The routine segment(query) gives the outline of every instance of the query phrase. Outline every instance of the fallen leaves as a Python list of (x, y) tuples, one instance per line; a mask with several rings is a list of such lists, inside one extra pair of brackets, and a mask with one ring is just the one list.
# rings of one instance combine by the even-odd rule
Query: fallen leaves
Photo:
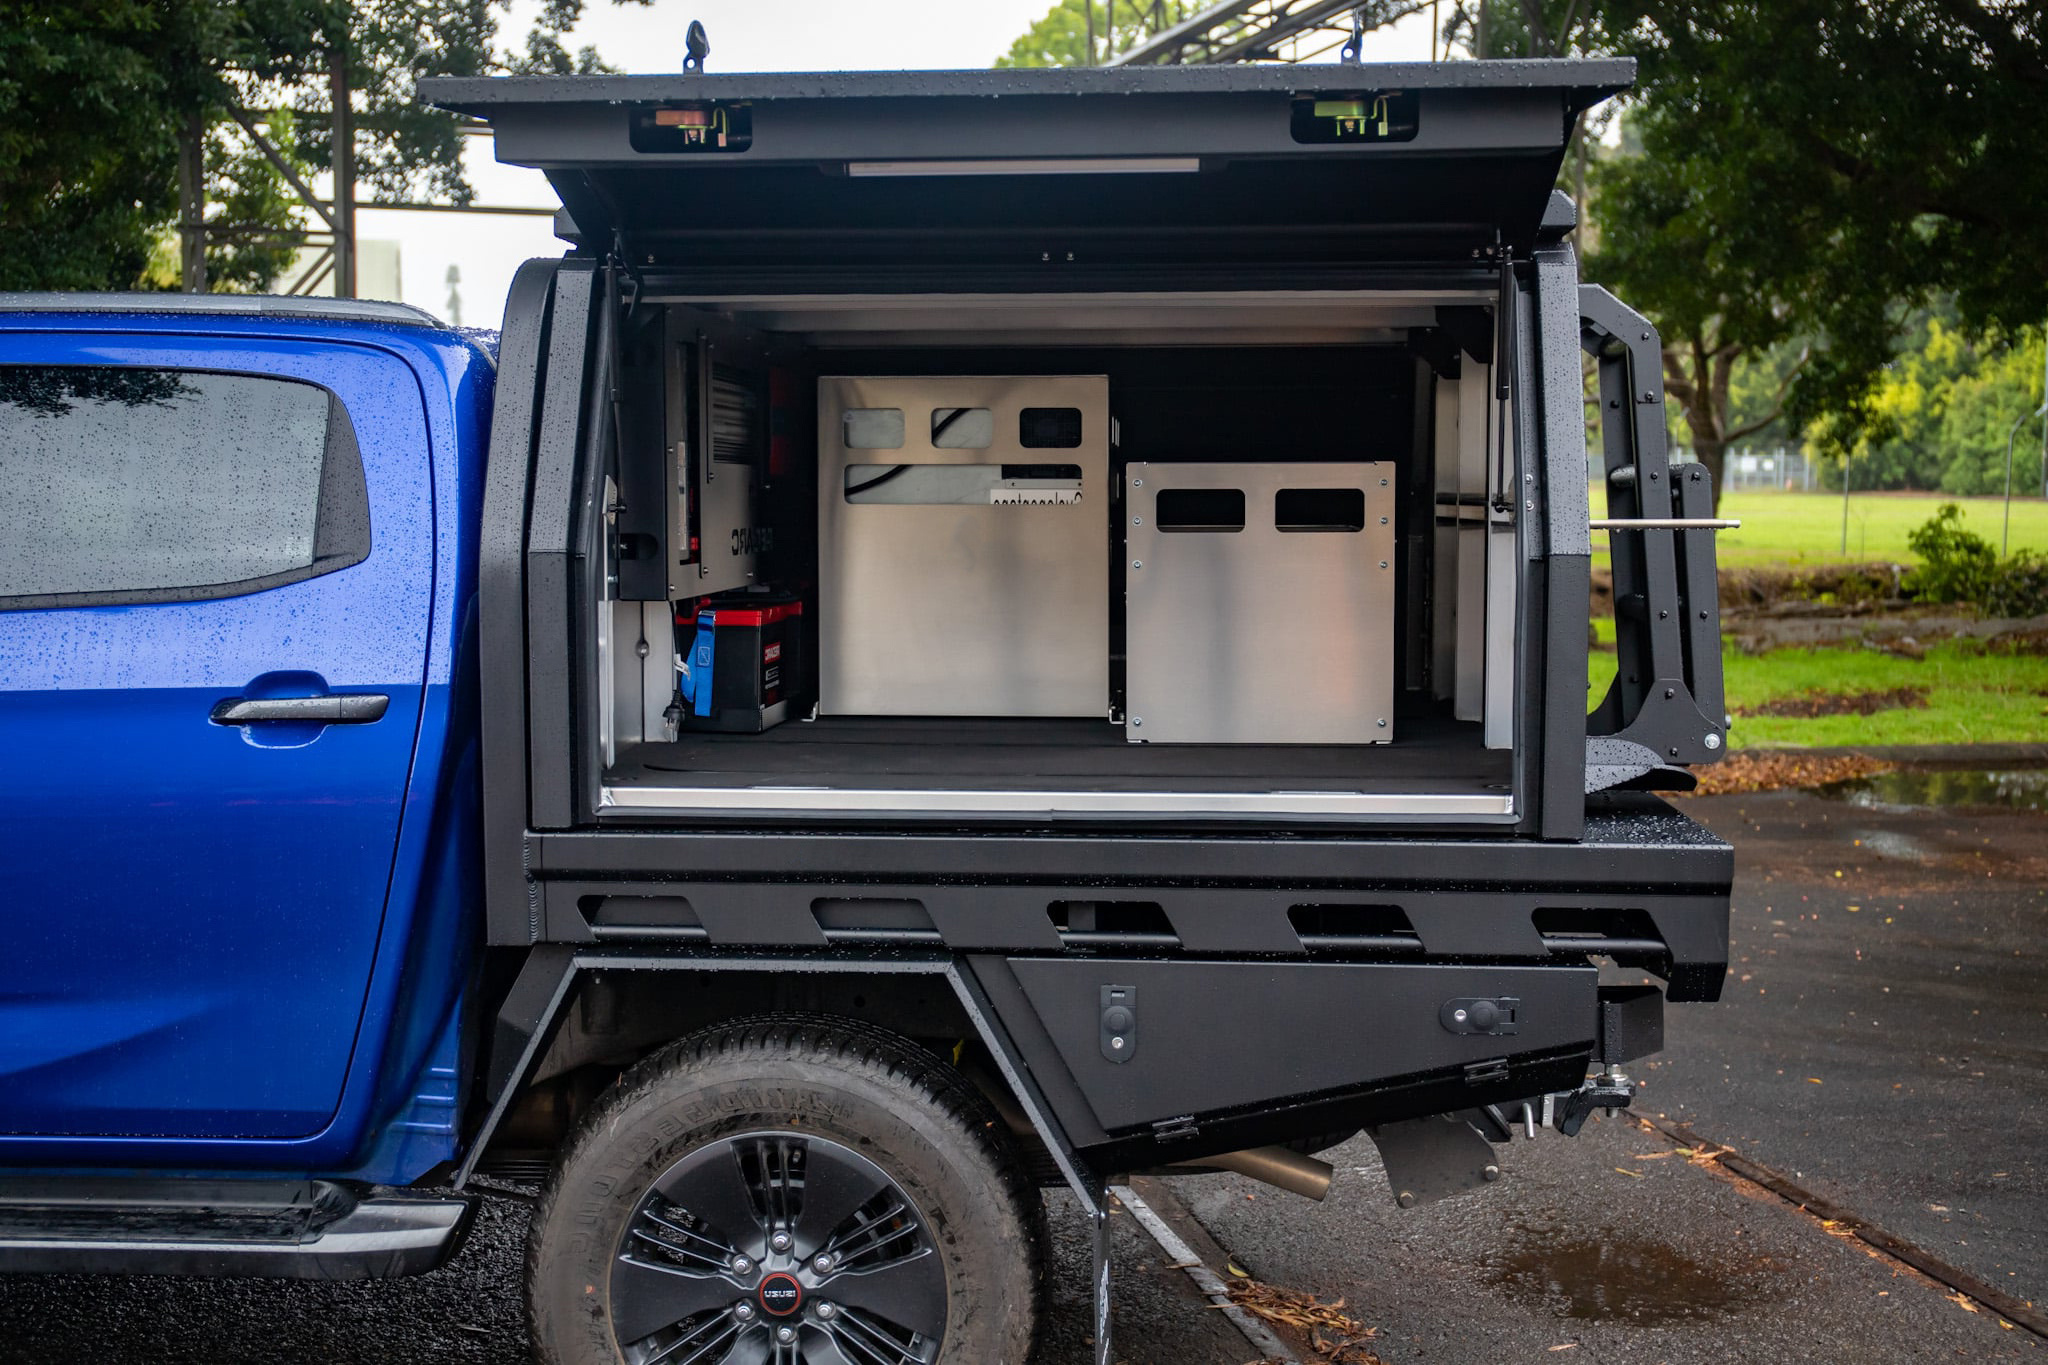
[(1813, 787), (1864, 777), (1892, 769), (1895, 765), (1856, 754), (1827, 754), (1793, 751), (1746, 750), (1733, 753), (1721, 761), (1694, 771), (1698, 784), (1694, 794), (1707, 795)]
[(1255, 1280), (1230, 1286), (1229, 1297), (1233, 1304), (1268, 1322), (1294, 1328), (1304, 1333), (1317, 1357), (1331, 1365), (1386, 1365), (1385, 1361), (1363, 1344), (1377, 1335), (1377, 1329), (1365, 1326), (1343, 1312), (1345, 1301), (1341, 1298), (1326, 1304), (1313, 1294), (1274, 1286)]

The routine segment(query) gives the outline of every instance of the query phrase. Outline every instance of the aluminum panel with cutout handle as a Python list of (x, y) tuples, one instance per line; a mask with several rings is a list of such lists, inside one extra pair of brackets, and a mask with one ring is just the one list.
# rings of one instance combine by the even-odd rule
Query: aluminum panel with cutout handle
[(1133, 463), (1126, 470), (1127, 739), (1156, 743), (1383, 744), (1393, 738), (1395, 611), (1393, 465), (1384, 463)]
[(824, 377), (819, 380), (820, 520), (820, 712), (830, 715), (1104, 716), (1108, 707), (1108, 382), (1101, 376)]

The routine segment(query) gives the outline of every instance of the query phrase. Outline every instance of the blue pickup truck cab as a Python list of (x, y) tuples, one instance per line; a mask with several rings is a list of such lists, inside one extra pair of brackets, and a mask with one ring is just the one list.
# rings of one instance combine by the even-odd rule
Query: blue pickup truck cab
[[(425, 97), (495, 124), (500, 156), (549, 173), (569, 251), (522, 268), (491, 346), (400, 305), (243, 297), (0, 297), (0, 887), (0, 1269), (372, 1278), (433, 1270), (460, 1246), (476, 1175), (539, 1182), (526, 1284), (536, 1351), (546, 1361), (978, 1362), (1026, 1358), (1039, 1304), (1043, 1185), (1070, 1187), (1096, 1224), (1097, 1354), (1108, 1360), (1107, 1183), (1126, 1172), (1236, 1170), (1319, 1199), (1333, 1172), (1315, 1153), (1364, 1130), (1403, 1207), (1482, 1187), (1498, 1144), (1629, 1102), (1627, 1064), (1661, 1046), (1664, 1002), (1716, 999), (1726, 964), (1730, 850), (1659, 798), (1723, 751), (1710, 489), (1666, 454), (1655, 329), (1576, 271), (1573, 206), (1551, 190), (1574, 116), (1630, 79), (1627, 63), (440, 81)], [(1587, 715), (1590, 546), (1582, 355), (1595, 359), (1618, 625), (1614, 674)]]
[(399, 305), (166, 297), (14, 298), (0, 338), (0, 447), (9, 493), (0, 741), (12, 793), (0, 827), (13, 945), (0, 969), (0, 1164), (61, 1171), (320, 1171), (403, 1186), (457, 1153), (464, 988), (475, 973), (478, 798), (474, 657), (480, 475), (493, 363), (480, 346)]

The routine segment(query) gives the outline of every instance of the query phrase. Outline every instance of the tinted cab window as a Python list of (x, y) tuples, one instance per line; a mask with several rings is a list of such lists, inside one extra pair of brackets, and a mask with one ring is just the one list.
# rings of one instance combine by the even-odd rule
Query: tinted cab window
[(0, 366), (0, 478), (13, 524), (0, 542), (0, 598), (15, 607), (130, 601), (176, 601), (257, 591), (361, 562), (370, 547), (364, 474), (346, 410), (329, 391), (313, 384), (267, 376), (128, 367)]

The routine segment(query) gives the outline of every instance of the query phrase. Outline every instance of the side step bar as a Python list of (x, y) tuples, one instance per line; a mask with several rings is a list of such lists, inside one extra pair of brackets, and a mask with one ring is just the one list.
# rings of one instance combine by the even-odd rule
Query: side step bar
[(190, 1181), (0, 1178), (0, 1272), (148, 1274), (338, 1280), (389, 1278), (432, 1271), (454, 1254), (468, 1230), (474, 1205), (468, 1200), (388, 1194), (369, 1198), (332, 1182)]

